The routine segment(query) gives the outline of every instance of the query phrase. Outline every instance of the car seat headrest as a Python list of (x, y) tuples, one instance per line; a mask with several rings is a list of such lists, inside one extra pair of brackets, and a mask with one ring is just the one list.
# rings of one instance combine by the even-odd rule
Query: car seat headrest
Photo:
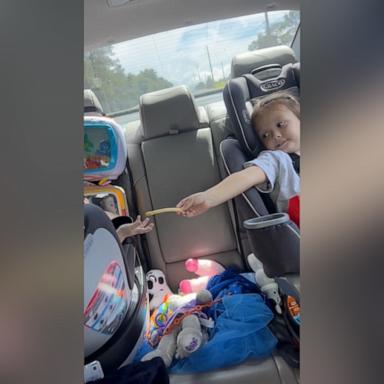
[(103, 109), (100, 102), (93, 91), (90, 89), (85, 89), (84, 92), (84, 115), (88, 115), (103, 116), (104, 114)]
[(273, 63), (278, 64), (282, 66), (289, 63), (294, 63), (297, 61), (294, 54), (293, 50), (289, 47), (284, 45), (279, 46), (261, 49), (240, 54), (236, 55), (232, 60), (231, 67), (231, 78), (235, 78), (247, 73), (251, 73), (255, 69), (265, 65)]
[[(231, 80), (226, 84), (223, 94), (225, 104), (229, 115), (233, 123), (233, 133), (240, 142), (243, 148), (250, 156), (255, 157), (264, 149), (251, 123), (251, 116), (253, 111), (254, 105), (259, 98), (273, 93), (279, 91), (285, 91), (299, 98), (300, 82), (300, 63), (287, 64), (282, 67), (278, 64), (269, 64), (253, 70), (253, 74), (248, 73)], [(278, 75), (261, 80), (258, 73), (271, 69), (278, 70)]]
[(186, 131), (196, 130), (200, 128), (199, 110), (190, 91), (184, 86), (178, 86), (142, 95), (140, 99), (140, 114), (144, 139), (148, 139), (163, 136), (180, 133)]

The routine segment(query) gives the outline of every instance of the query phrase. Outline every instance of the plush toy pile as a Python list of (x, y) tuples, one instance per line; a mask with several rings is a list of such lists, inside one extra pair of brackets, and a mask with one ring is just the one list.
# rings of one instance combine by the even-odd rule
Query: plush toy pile
[[(280, 301), (274, 281), (266, 277), (258, 266), (253, 265), (256, 273), (252, 282), (231, 268), (226, 269), (214, 261), (189, 259), (186, 263), (186, 269), (197, 274), (199, 278), (180, 281), (179, 290), (180, 294), (174, 294), (167, 284), (164, 273), (160, 270), (151, 270), (146, 275), (150, 301), (151, 317), (146, 335), (147, 347), (140, 361), (146, 361), (160, 356), (169, 370), (174, 373), (189, 373), (206, 371), (239, 363), (249, 357), (264, 357), (269, 355), (276, 346), (277, 340), (268, 327), (274, 315), (266, 303), (267, 298), (275, 304), (275, 311), (280, 310)], [(255, 284), (256, 279), (260, 285)]]
[(141, 360), (146, 361), (158, 356), (163, 359), (168, 368), (171, 364), (174, 356), (178, 359), (185, 358), (190, 354), (199, 349), (203, 343), (207, 341), (207, 336), (206, 327), (212, 326), (204, 310), (212, 304), (212, 296), (208, 290), (202, 290), (196, 294), (192, 294), (183, 296), (172, 293), (166, 282), (163, 272), (159, 270), (152, 270), (147, 273), (148, 290), (151, 296), (150, 307), (152, 311), (151, 315), (149, 328), (146, 334), (146, 338), (149, 344), (155, 349), (144, 356)]

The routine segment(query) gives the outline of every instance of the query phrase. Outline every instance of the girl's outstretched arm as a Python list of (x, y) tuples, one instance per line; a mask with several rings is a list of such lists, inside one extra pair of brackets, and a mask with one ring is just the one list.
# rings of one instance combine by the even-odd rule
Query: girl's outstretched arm
[(208, 190), (191, 195), (181, 200), (177, 205), (177, 207), (183, 210), (180, 214), (184, 216), (191, 217), (199, 215), (205, 212), (209, 209), (229, 200), (237, 196), (252, 187), (266, 181), (266, 176), (262, 169), (256, 166), (251, 166), (232, 174)]

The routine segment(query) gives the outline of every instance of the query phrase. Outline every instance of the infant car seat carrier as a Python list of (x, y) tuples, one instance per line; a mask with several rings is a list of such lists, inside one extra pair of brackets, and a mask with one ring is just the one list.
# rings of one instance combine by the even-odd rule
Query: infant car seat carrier
[(147, 296), (144, 273), (134, 247), (130, 243), (126, 243), (122, 246), (111, 221), (101, 208), (88, 203), (84, 208), (84, 328), (85, 364), (97, 359), (100, 362), (105, 373), (117, 368), (124, 363), (131, 362), (145, 331), (147, 312)]

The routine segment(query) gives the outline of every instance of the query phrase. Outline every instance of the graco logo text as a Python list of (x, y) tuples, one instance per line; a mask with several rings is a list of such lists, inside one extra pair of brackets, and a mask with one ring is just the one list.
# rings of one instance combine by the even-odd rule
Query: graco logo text
[(261, 84), (260, 88), (264, 91), (269, 91), (273, 90), (278, 89), (284, 86), (285, 82), (285, 79), (278, 79), (276, 80), (272, 80)]

